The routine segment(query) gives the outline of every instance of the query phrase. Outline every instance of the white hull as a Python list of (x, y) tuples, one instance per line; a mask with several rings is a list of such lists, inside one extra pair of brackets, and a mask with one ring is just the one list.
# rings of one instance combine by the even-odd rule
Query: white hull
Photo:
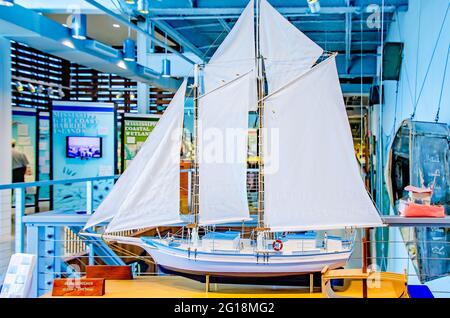
[(289, 276), (307, 273), (319, 272), (326, 266), (332, 269), (344, 266), (347, 262), (351, 254), (351, 250), (347, 251), (311, 254), (306, 253), (295, 255), (288, 255), (280, 253), (249, 253), (247, 254), (235, 252), (195, 252), (184, 249), (169, 246), (156, 239), (154, 240), (147, 240), (142, 246), (150, 254), (157, 264), (170, 270), (187, 274), (238, 277), (266, 277)]

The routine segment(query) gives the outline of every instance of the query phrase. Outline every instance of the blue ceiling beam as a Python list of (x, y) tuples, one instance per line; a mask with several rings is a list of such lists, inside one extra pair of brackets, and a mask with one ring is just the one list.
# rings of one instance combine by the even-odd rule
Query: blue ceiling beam
[(204, 61), (204, 55), (202, 51), (188, 40), (179, 32), (167, 23), (168, 22), (162, 21), (153, 21), (151, 22), (161, 30), (166, 33), (180, 45), (184, 48), (190, 51), (196, 55), (200, 60)]
[[(164, 8), (150, 7), (149, 10), (150, 11), (149, 16), (152, 19), (193, 19), (200, 17), (218, 18), (238, 16), (241, 14), (244, 8), (229, 7), (219, 8), (215, 7), (207, 8)], [(347, 14), (345, 13), (359, 14), (363, 13), (360, 6), (339, 6), (335, 7), (322, 7), (319, 15), (334, 14)], [(308, 7), (278, 7), (276, 8), (282, 15), (290, 17), (301, 15), (302, 16), (318, 16), (318, 14), (311, 14)], [(384, 6), (384, 13), (391, 13), (397, 10), (404, 10), (406, 7), (397, 7), (393, 5), (388, 5)]]
[(94, 6), (121, 23), (142, 34), (151, 40), (155, 44), (164, 48), (168, 51), (179, 56), (183, 59), (192, 64), (196, 63), (181, 53), (177, 51), (162, 41), (158, 39), (153, 35), (142, 29), (136, 25), (132, 23), (122, 16), (116, 13), (94, 0), (83, 0), (86, 2)]
[(359, 95), (362, 93), (363, 95), (367, 95), (371, 92), (370, 91), (371, 84), (367, 84), (349, 83), (341, 83), (341, 89), (343, 94), (348, 95)]
[(167, 90), (174, 91), (179, 87), (181, 81), (171, 78), (162, 78), (159, 73), (155, 71), (133, 62), (125, 62), (122, 58), (121, 52), (103, 43), (93, 40), (77, 40), (72, 38), (70, 34), (70, 29), (32, 10), (16, 5), (12, 7), (0, 6), (0, 36), (23, 43), (29, 46), (42, 51), (79, 64), (107, 73), (113, 73), (123, 77), (150, 84)]

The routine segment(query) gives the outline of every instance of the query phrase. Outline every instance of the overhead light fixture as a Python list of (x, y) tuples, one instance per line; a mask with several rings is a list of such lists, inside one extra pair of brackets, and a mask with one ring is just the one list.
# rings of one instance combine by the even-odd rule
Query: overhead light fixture
[(134, 0), (126, 0), (125, 2), (128, 4), (134, 4)]
[(120, 25), (115, 23), (113, 25), (114, 28), (120, 28)]
[(14, 4), (14, 0), (0, 0), (0, 5), (3, 6), (12, 7)]
[(166, 78), (171, 76), (171, 62), (167, 57), (162, 60), (162, 71), (161, 76)]
[(24, 87), (22, 83), (19, 81), (17, 82), (16, 83), (16, 87), (17, 91), (21, 93), (22, 92), (24, 91)]
[(36, 88), (35, 87), (32, 83), (28, 83), (27, 85), (29, 90), (31, 93), (35, 93), (36, 92)]
[(123, 69), (127, 69), (127, 67), (125, 63), (123, 62), (125, 61), (119, 61), (117, 64), (117, 66)]
[(133, 39), (129, 38), (128, 38), (124, 40), (123, 45), (123, 57), (125, 61), (129, 61), (130, 62), (135, 61), (136, 57), (135, 46), (135, 42)]
[(115, 98), (117, 99), (121, 99), (122, 98), (122, 94), (121, 93), (117, 93), (119, 94), (116, 94)]
[(42, 94), (45, 90), (46, 89), (42, 86), (44, 85), (39, 85), (37, 89), (37, 93), (40, 94)]
[(147, 0), (137, 0), (137, 9), (140, 13), (144, 14), (148, 14), (149, 13), (148, 8), (148, 4)]
[(134, 100), (135, 98), (135, 96), (132, 92), (130, 95), (130, 100)]
[(307, 0), (308, 5), (311, 12), (312, 13), (319, 13), (321, 8), (319, 0)]
[(85, 40), (87, 36), (87, 18), (85, 14), (75, 14), (72, 16), (71, 33), (73, 38), (80, 40)]
[[(131, 37), (131, 29), (132, 28), (128, 27), (128, 38), (124, 40), (123, 45), (123, 57), (125, 61), (129, 61), (130, 62), (135, 61), (136, 57), (136, 48), (135, 42)], [(129, 20), (131, 24), (131, 17), (129, 17)]]
[(75, 48), (72, 42), (73, 41), (68, 40), (64, 40), (63, 42), (62, 40), (62, 44), (66, 46), (67, 47), (74, 49)]
[(161, 76), (166, 78), (171, 76), (171, 65), (170, 61), (167, 56), (167, 32), (165, 35), (165, 45), (166, 43), (165, 52), (165, 56), (163, 60), (162, 61), (162, 69)]
[(65, 97), (65, 94), (62, 87), (60, 86), (58, 89), (58, 94), (61, 99)]

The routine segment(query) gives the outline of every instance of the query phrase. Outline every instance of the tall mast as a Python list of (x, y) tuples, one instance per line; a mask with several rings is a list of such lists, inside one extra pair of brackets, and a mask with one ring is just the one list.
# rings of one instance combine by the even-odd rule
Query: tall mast
[(191, 227), (196, 228), (198, 227), (199, 213), (199, 176), (198, 169), (199, 171), (198, 158), (199, 153), (198, 148), (198, 107), (199, 85), (199, 71), (200, 67), (199, 64), (195, 64), (194, 69), (194, 83), (193, 87), (194, 95), (194, 135), (193, 137), (194, 141), (193, 145), (194, 149), (193, 166), (193, 174), (192, 178), (193, 190), (193, 203), (192, 210), (194, 217), (194, 221)]
[(256, 18), (255, 29), (256, 48), (255, 52), (256, 54), (255, 65), (257, 73), (257, 94), (258, 126), (258, 135), (257, 144), (259, 160), (258, 187), (258, 230), (265, 230), (264, 215), (264, 153), (263, 149), (264, 137), (263, 133), (264, 123), (264, 103), (263, 98), (265, 94), (265, 83), (263, 71), (263, 58), (260, 52), (260, 0), (256, 0)]

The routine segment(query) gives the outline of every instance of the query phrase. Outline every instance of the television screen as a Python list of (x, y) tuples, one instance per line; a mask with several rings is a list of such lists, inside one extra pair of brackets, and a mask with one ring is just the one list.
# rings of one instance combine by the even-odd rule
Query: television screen
[(83, 159), (96, 158), (102, 158), (102, 148), (101, 137), (82, 137), (68, 136), (66, 142), (66, 157), (71, 158), (79, 158)]

